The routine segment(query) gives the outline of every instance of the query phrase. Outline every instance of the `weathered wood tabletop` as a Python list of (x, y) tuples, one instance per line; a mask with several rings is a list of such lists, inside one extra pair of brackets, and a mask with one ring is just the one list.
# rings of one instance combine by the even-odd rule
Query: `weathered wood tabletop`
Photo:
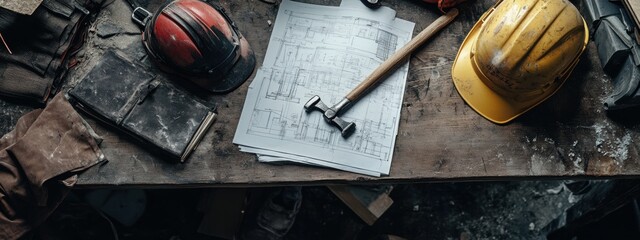
[[(109, 162), (92, 168), (80, 175), (78, 187), (122, 186), (179, 187), (303, 184), (309, 185), (352, 182), (365, 183), (433, 181), (450, 181), (549, 178), (630, 177), (640, 175), (639, 147), (640, 115), (627, 111), (610, 114), (603, 109), (603, 100), (613, 90), (610, 78), (602, 73), (593, 42), (590, 42), (577, 67), (564, 86), (551, 98), (508, 125), (496, 125), (483, 118), (466, 105), (455, 89), (450, 74), (451, 66), (461, 42), (477, 20), (495, 2), (488, 0), (473, 0), (460, 6), (460, 14), (456, 20), (415, 53), (410, 60), (410, 68), (390, 175), (378, 178), (334, 170), (315, 167), (259, 163), (253, 154), (241, 153), (232, 141), (250, 80), (238, 89), (226, 95), (202, 96), (205, 101), (218, 106), (219, 117), (189, 160), (182, 164), (172, 163), (149, 153), (123, 136), (109, 130), (87, 117), (88, 121), (105, 140), (101, 146)], [(93, 25), (86, 47), (79, 55), (80, 65), (73, 70), (65, 82), (67, 87), (73, 86), (97, 60), (106, 48), (118, 48), (126, 52), (130, 44), (140, 44), (139, 28), (129, 21), (130, 10), (122, 0), (116, 0), (101, 13)], [(278, 7), (258, 0), (224, 0), (219, 3), (225, 8), (256, 52), (258, 67), (262, 63), (266, 50)], [(417, 0), (385, 0), (382, 4), (398, 11), (396, 16), (416, 23), (414, 36), (440, 15), (439, 11)], [(7, 133), (20, 116), (31, 108), (0, 100), (2, 131)], [(338, 0), (314, 0), (306, 2), (338, 6)], [(113, 36), (97, 35), (113, 28), (120, 30)]]

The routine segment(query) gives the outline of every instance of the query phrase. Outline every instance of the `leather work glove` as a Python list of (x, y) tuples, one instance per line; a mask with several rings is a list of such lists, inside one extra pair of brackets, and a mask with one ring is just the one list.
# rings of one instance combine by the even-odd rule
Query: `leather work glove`
[(456, 5), (465, 1), (466, 0), (423, 0), (423, 2), (435, 4), (437, 3), (440, 10), (444, 12), (444, 9), (452, 7)]
[(90, 127), (73, 108), (62, 93), (58, 93), (48, 104), (44, 109), (36, 109), (19, 118), (14, 129), (10, 132), (0, 137), (0, 239), (12, 240), (19, 239), (31, 239), (23, 236), (43, 223), (62, 201), (78, 180), (78, 174), (92, 166), (107, 161), (98, 145), (100, 140)]

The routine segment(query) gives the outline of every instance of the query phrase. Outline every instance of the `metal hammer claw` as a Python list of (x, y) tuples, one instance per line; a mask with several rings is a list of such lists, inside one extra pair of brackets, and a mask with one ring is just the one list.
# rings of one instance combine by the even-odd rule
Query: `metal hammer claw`
[(431, 37), (454, 19), (458, 14), (458, 10), (454, 8), (449, 10), (446, 14), (441, 16), (432, 23), (404, 46), (387, 59), (379, 66), (364, 80), (349, 93), (339, 102), (331, 107), (329, 107), (321, 101), (320, 97), (316, 95), (311, 98), (304, 106), (305, 112), (310, 112), (314, 110), (322, 111), (325, 121), (339, 128), (343, 137), (347, 139), (355, 130), (355, 123), (345, 121), (337, 116), (342, 112), (347, 109), (350, 104), (366, 94), (366, 92), (380, 80), (385, 78), (389, 72), (393, 70), (407, 59), (405, 58), (423, 44)]
[(308, 112), (316, 109), (322, 111), (325, 121), (338, 127), (341, 131), (341, 135), (346, 138), (352, 134), (355, 130), (355, 123), (345, 121), (337, 116), (345, 106), (351, 103), (346, 99), (344, 99), (337, 104), (330, 108), (322, 102), (319, 96), (315, 95), (304, 105), (304, 109)]

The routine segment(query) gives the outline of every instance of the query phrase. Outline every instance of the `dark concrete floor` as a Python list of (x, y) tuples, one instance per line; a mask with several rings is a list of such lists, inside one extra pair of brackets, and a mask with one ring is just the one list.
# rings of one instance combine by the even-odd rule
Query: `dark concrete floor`
[[(580, 198), (566, 189), (562, 181), (514, 181), (512, 182), (484, 182), (413, 184), (396, 185), (390, 195), (394, 203), (373, 226), (368, 226), (342, 202), (325, 187), (302, 187), (302, 205), (293, 226), (284, 239), (386, 239), (380, 237), (391, 235), (407, 239), (544, 239), (546, 234), (542, 229)], [(58, 209), (32, 239), (216, 239), (196, 232), (203, 215), (195, 208), (205, 189), (187, 189), (185, 190), (145, 190), (146, 197), (144, 214), (130, 227), (126, 227), (111, 217), (109, 222), (81, 199), (90, 191), (77, 189)], [(273, 189), (251, 189), (249, 191), (268, 191)], [(114, 238), (114, 232), (118, 234), (118, 238)], [(244, 219), (249, 220), (250, 213)]]

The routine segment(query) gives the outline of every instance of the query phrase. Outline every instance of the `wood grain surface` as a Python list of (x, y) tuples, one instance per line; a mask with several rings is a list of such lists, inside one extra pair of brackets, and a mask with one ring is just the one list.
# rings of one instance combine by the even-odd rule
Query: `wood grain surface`
[(35, 11), (42, 2), (44, 0), (0, 0), (0, 7), (16, 12), (21, 14), (30, 15)]
[[(240, 152), (232, 141), (250, 80), (238, 89), (226, 95), (200, 95), (207, 103), (218, 106), (219, 117), (189, 160), (182, 164), (171, 163), (146, 151), (123, 136), (104, 128), (87, 117), (88, 121), (104, 139), (102, 149), (110, 162), (90, 169), (81, 175), (78, 183), (79, 187), (127, 186), (132, 187), (185, 187), (294, 184), (317, 185), (329, 183), (353, 183), (411, 182), (571, 178), (617, 178), (638, 176), (640, 172), (640, 160), (638, 156), (640, 115), (631, 111), (608, 113), (603, 109), (603, 99), (613, 91), (610, 78), (602, 73), (593, 41), (588, 47), (570, 78), (556, 94), (540, 105), (507, 125), (496, 125), (483, 118), (466, 105), (455, 89), (450, 74), (450, 70), (460, 45), (468, 32), (483, 13), (493, 5), (494, 1), (475, 0), (461, 4), (458, 18), (430, 40), (429, 44), (417, 50), (410, 59), (410, 70), (401, 115), (401, 121), (389, 177), (376, 178), (335, 170), (306, 166), (265, 164), (257, 162), (255, 155)], [(68, 87), (73, 86), (96, 61), (105, 48), (118, 48), (133, 55), (140, 54), (141, 63), (145, 62), (144, 54), (130, 51), (131, 47), (140, 44), (139, 28), (129, 21), (130, 10), (122, 0), (115, 0), (93, 24), (85, 49), (79, 55), (80, 65), (72, 71), (66, 83)], [(219, 3), (224, 7), (252, 46), (260, 67), (266, 50), (278, 7), (258, 0), (224, 0)], [(425, 4), (418, 0), (384, 0), (382, 4), (396, 9), (399, 17), (416, 23), (414, 36), (441, 15), (437, 8)], [(7, 132), (21, 114), (27, 111), (25, 107), (1, 100), (0, 130)], [(109, 24), (118, 26), (122, 33), (109, 38), (96, 37), (96, 33)], [(307, 2), (337, 6), (338, 0), (312, 0)]]
[(640, 2), (632, 0), (623, 0), (623, 2), (628, 11), (630, 15), (634, 20), (636, 24), (636, 26), (640, 25)]

